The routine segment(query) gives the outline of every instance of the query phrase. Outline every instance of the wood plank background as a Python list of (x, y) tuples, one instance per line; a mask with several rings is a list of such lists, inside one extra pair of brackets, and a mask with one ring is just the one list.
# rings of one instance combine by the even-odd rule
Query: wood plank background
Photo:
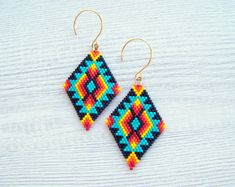
[[(211, 0), (171, 0), (100, 1), (90, 0), (82, 1), (18, 0), (7, 1), (1, 0), (0, 5), (0, 165), (0, 186), (102, 186), (235, 186), (235, 49), (235, 1)], [(120, 63), (120, 50), (125, 41), (132, 37), (142, 37), (150, 43), (153, 49), (153, 62), (144, 74), (144, 84), (168, 126), (164, 134), (158, 139), (133, 171), (129, 170), (110, 132), (104, 124), (104, 120), (126, 94), (130, 88), (134, 74), (147, 60), (148, 51), (141, 42), (131, 43), (125, 53), (125, 61)], [(73, 36), (72, 23), (75, 13), (84, 8), (94, 8), (102, 14), (104, 22), (104, 31), (99, 41), (101, 50), (110, 68), (123, 89), (121, 93), (103, 113), (89, 133), (85, 132), (69, 100), (62, 87), (64, 81), (90, 50), (90, 44), (99, 27), (98, 19), (93, 14), (85, 14), (79, 18), (78, 36)]]

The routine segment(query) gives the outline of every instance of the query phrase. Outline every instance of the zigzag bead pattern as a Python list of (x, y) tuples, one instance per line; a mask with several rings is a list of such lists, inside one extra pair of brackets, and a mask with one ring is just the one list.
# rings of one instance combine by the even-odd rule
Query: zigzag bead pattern
[(93, 49), (87, 56), (69, 77), (64, 84), (64, 88), (68, 95), (80, 119), (82, 124), (86, 130), (89, 130), (91, 126), (97, 118), (113, 99), (121, 90), (110, 70), (107, 65), (103, 57), (99, 51)]
[(128, 164), (130, 169), (132, 170), (140, 160), (144, 154), (152, 144), (163, 131), (166, 127), (166, 126), (150, 98), (147, 92), (142, 85), (134, 85), (126, 96), (117, 107), (106, 120), (106, 124), (110, 130), (113, 136)]

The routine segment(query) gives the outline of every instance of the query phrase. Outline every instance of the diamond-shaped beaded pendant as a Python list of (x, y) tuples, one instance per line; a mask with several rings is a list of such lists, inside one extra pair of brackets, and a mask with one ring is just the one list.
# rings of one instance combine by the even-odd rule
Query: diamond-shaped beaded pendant
[(134, 85), (126, 96), (117, 107), (106, 120), (106, 124), (110, 130), (115, 139), (131, 170), (133, 169), (140, 160), (144, 154), (161, 133), (162, 133), (166, 126), (155, 107), (150, 98), (147, 92), (142, 85)]
[(75, 108), (80, 119), (82, 124), (86, 130), (89, 130), (91, 126), (97, 118), (113, 99), (121, 90), (106, 63), (103, 57), (99, 51), (93, 49), (87, 56), (69, 77), (64, 84), (64, 87), (69, 97)]

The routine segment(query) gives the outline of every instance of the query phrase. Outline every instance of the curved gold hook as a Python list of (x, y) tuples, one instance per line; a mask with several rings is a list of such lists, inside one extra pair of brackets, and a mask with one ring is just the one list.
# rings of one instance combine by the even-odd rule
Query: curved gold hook
[(123, 54), (124, 50), (126, 47), (130, 42), (138, 40), (144, 42), (147, 46), (149, 49), (149, 58), (148, 63), (135, 74), (135, 80), (137, 84), (142, 84), (142, 72), (150, 65), (152, 58), (152, 50), (151, 46), (147, 43), (147, 41), (141, 38), (130, 38), (132, 39), (128, 39), (128, 40), (123, 47), (121, 51), (121, 61), (123, 61)]
[(91, 46), (93, 50), (97, 50), (99, 46), (97, 42), (98, 37), (101, 35), (103, 28), (103, 23), (101, 15), (96, 11), (91, 9), (86, 9), (81, 11), (75, 16), (75, 18), (73, 24), (73, 30), (75, 35), (77, 35), (76, 29), (75, 27), (77, 19), (82, 13), (87, 12), (91, 12), (95, 14), (99, 17), (100, 23), (100, 30), (99, 32), (93, 41)]

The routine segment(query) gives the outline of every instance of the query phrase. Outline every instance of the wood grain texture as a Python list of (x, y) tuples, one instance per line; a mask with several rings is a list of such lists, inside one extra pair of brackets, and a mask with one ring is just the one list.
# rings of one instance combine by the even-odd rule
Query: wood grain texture
[[(1, 0), (0, 11), (0, 149), (0, 186), (102, 186), (235, 186), (235, 50), (235, 2), (218, 0), (167, 0), (103, 1), (99, 0), (75, 1), (24, 0), (5, 1)], [(166, 131), (145, 155), (133, 172), (129, 170), (111, 134), (104, 124), (104, 120), (126, 94), (131, 86), (134, 74), (147, 60), (147, 52), (142, 43), (131, 43), (125, 54), (125, 62), (120, 62), (120, 48), (129, 37), (141, 37), (147, 40), (153, 48), (153, 62), (144, 75), (144, 84), (168, 126)], [(79, 37), (73, 35), (71, 26), (74, 15), (83, 8), (95, 8), (102, 14), (104, 21), (104, 32), (99, 40), (102, 52), (109, 66), (123, 90), (122, 92), (103, 113), (89, 132), (85, 132), (66, 94), (62, 88), (62, 83), (90, 50), (90, 43), (99, 26), (98, 18), (90, 14), (84, 14), (79, 20)]]

